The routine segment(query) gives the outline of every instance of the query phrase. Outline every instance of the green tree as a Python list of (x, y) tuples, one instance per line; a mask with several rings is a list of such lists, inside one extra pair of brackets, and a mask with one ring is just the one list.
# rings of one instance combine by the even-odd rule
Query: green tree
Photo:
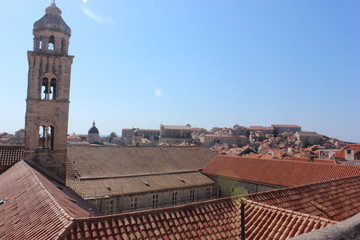
[(118, 137), (119, 136), (115, 133), (117, 132), (111, 132), (109, 136), (109, 141), (110, 143), (114, 140), (112, 139)]

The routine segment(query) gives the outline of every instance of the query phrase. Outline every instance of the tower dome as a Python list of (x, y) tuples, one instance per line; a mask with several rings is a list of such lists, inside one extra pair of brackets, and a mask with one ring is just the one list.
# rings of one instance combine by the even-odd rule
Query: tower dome
[(35, 32), (40, 31), (44, 31), (48, 30), (65, 34), (69, 36), (71, 35), (71, 30), (70, 28), (61, 17), (62, 11), (57, 7), (55, 3), (53, 3), (47, 8), (46, 9), (46, 14), (39, 20), (34, 23), (34, 26), (33, 31)]
[(70, 28), (61, 17), (62, 12), (56, 5), (54, 0), (51, 5), (47, 8), (44, 16), (39, 20), (34, 23), (33, 33), (34, 37), (34, 51), (39, 52), (52, 54), (59, 55), (67, 55), (68, 51), (69, 41), (71, 34), (71, 30)]

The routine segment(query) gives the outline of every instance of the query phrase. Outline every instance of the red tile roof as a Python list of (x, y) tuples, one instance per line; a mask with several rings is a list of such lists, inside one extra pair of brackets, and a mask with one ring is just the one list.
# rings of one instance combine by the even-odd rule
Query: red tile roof
[(253, 131), (260, 130), (258, 131), (264, 130), (269, 131), (273, 131), (274, 129), (273, 127), (269, 127), (257, 126), (251, 126), (246, 129), (251, 130), (255, 130)]
[[(314, 158), (314, 162), (316, 163), (333, 164), (337, 164), (335, 160), (331, 159), (326, 159)], [(311, 162), (310, 158), (302, 157), (294, 157), (290, 158), (286, 158), (285, 160), (296, 161), (307, 162)]]
[(335, 154), (335, 158), (340, 159), (345, 159), (345, 149), (349, 148), (349, 147), (355, 151), (360, 151), (360, 144), (348, 144), (345, 146), (339, 151)]
[(262, 154), (259, 154), (254, 153), (246, 155), (247, 158), (258, 158), (262, 157)]
[(259, 157), (262, 159), (280, 159), (280, 158), (274, 155), (263, 154), (263, 155)]
[[(0, 176), (0, 199), (5, 199), (4, 203), (0, 204), (0, 239), (98, 239), (212, 239), (239, 239), (241, 227), (240, 220), (240, 198), (219, 199), (205, 202), (186, 205), (172, 208), (100, 217), (87, 217), (87, 210), (89, 206), (80, 199), (74, 192), (62, 185), (48, 179), (25, 162), (21, 160)], [(246, 204), (246, 229), (248, 239), (285, 239), (337, 223), (336, 221), (269, 205), (248, 200)]]
[(219, 155), (206, 167), (204, 168), (203, 173), (207, 174), (227, 177), (237, 179), (286, 187), (290, 187), (314, 183), (347, 177), (360, 175), (360, 167), (336, 164), (322, 164), (314, 162), (305, 162), (285, 160), (252, 158), (233, 156), (225, 156)]
[(297, 187), (278, 190), (255, 194), (249, 196), (250, 199), (254, 201), (260, 202), (274, 206), (309, 214), (334, 220), (341, 221), (349, 218), (359, 213), (360, 211), (360, 176), (356, 176), (319, 183)]
[(123, 177), (169, 173), (196, 171), (204, 168), (216, 156), (209, 148), (203, 147), (136, 147), (94, 146), (85, 146), (69, 145), (67, 148), (67, 154), (69, 161), (73, 162), (72, 168), (81, 179), (109, 178), (116, 177)]
[(79, 217), (86, 217), (89, 213), (81, 207), (89, 206), (71, 190), (59, 184), (52, 182), (34, 169), (24, 161), (20, 161), (5, 172), (0, 175), (0, 199), (5, 199), (4, 203), (0, 204), (0, 239), (8, 240), (21, 239), (56, 239), (66, 228), (70, 226), (74, 218)]
[(360, 151), (360, 144), (352, 144), (348, 147), (350, 147), (355, 151)]
[(276, 125), (277, 124), (274, 125), (273, 123), (272, 127), (277, 128), (275, 127), (279, 128), (277, 127), (286, 128), (302, 128), (300, 126), (296, 125), (284, 125), (280, 124)]
[(24, 155), (24, 147), (22, 146), (0, 146), (0, 167), (3, 166), (10, 166), (23, 159)]
[(247, 138), (246, 136), (240, 135), (233, 135), (217, 134), (205, 134), (204, 137), (210, 137), (225, 138)]
[[(241, 233), (240, 198), (228, 198), (164, 209), (93, 218), (77, 219), (67, 232), (66, 239), (139, 239), (236, 239), (240, 239)], [(287, 210), (248, 200), (245, 207), (246, 217), (246, 231), (247, 239), (285, 239), (337, 223), (336, 221)]]

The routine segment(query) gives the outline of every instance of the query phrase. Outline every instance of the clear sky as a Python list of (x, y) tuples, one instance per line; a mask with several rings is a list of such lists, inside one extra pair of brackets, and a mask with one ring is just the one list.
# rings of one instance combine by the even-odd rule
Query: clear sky
[[(190, 125), (210, 129), (214, 126), (223, 127), (278, 124), (297, 124), (307, 130), (348, 141), (360, 142), (360, 0), (147, 0), (56, 0), (57, 5), (63, 12), (63, 18), (72, 29), (69, 53), (75, 57), (72, 69), (69, 127), (69, 133), (87, 133), (95, 118), (101, 135), (106, 135), (113, 131), (121, 134), (121, 129), (134, 127), (158, 129), (161, 123), (168, 125)], [(13, 132), (24, 127), (28, 65), (26, 52), (33, 48), (32, 24), (44, 15), (45, 8), (50, 5), (50, 0), (18, 0), (10, 1), (0, 0), (0, 44), (1, 48), (0, 69), (0, 131)]]

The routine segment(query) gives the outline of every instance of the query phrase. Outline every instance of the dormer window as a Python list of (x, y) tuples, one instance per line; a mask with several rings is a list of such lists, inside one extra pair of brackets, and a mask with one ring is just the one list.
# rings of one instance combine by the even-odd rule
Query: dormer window
[(52, 36), (49, 38), (48, 49), (49, 50), (55, 50), (55, 38), (56, 37)]

